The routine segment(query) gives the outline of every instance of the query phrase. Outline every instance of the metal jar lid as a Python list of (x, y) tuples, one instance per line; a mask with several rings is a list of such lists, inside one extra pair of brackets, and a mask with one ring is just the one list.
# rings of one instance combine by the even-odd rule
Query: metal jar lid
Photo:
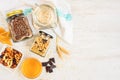
[(14, 15), (23, 13), (23, 11), (21, 10), (15, 10), (10, 12), (9, 12), (5, 15), (8, 17), (10, 17)]

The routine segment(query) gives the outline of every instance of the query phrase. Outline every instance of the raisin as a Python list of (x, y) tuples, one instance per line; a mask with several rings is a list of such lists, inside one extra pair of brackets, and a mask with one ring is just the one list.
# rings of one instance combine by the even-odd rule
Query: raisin
[(16, 60), (17, 59), (13, 58), (13, 64), (16, 64)]

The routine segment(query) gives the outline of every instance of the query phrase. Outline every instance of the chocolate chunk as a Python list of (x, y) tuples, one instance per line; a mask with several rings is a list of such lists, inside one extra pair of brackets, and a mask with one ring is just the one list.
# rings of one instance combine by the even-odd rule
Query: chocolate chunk
[(51, 67), (46, 67), (46, 72), (49, 72), (50, 68)]
[(50, 66), (53, 65), (52, 61), (49, 60), (48, 63)]
[(44, 62), (43, 61), (42, 66), (47, 66), (48, 62)]
[[(45, 66), (46, 70), (46, 72), (52, 73), (54, 68), (56, 68), (56, 65), (54, 65), (55, 61), (55, 59), (54, 58), (50, 58), (48, 62), (44, 62), (43, 61), (42, 66)], [(48, 66), (48, 64), (49, 64), (49, 65)]]
[(51, 69), (50, 68), (49, 73), (52, 73), (54, 71)]
[(50, 58), (49, 60), (55, 63), (55, 59), (54, 58)]
[(54, 68), (56, 68), (56, 65), (51, 65), (52, 70)]
[(46, 68), (46, 72), (52, 73), (53, 72), (52, 67), (48, 66)]

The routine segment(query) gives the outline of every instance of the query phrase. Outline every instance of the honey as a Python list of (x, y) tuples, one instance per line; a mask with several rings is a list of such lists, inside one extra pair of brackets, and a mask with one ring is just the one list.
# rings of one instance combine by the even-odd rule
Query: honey
[(38, 59), (32, 58), (28, 58), (24, 60), (22, 64), (21, 71), (24, 76), (31, 79), (37, 78), (41, 73), (42, 71), (42, 63), (37, 60)]

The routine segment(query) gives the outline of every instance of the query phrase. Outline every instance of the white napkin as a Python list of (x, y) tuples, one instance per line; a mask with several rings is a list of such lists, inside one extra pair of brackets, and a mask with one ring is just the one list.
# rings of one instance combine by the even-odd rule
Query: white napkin
[(58, 3), (58, 0), (53, 0), (54, 3), (57, 9), (59, 22), (59, 27), (58, 27), (55, 29), (54, 29), (56, 33), (68, 43), (72, 44), (73, 36), (73, 26), (72, 19), (72, 15), (71, 11), (70, 6), (65, 0), (60, 0)]

